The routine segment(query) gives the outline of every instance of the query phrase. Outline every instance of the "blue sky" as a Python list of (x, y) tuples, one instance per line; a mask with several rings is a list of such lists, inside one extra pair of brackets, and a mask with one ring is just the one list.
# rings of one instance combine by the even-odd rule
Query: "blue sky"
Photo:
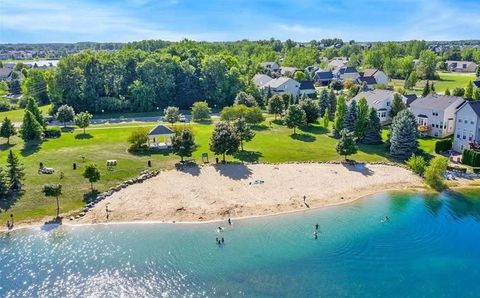
[(345, 40), (372, 41), (420, 39), (437, 40), (480, 39), (480, 0), (297, 0), (202, 0), (98, 0), (0, 0), (0, 43), (36, 42), (125, 41), (152, 39), (179, 40), (184, 38), (213, 41), (248, 39), (263, 39), (274, 37), (283, 40), (290, 38), (299, 41), (335, 37), (339, 37)]

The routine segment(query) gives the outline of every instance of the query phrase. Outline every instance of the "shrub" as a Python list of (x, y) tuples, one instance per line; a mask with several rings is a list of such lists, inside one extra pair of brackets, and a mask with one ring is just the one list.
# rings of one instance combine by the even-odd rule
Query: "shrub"
[(147, 143), (148, 139), (148, 129), (146, 128), (138, 128), (132, 132), (127, 141), (131, 144), (130, 149), (131, 150), (137, 150), (143, 147)]
[(61, 130), (60, 128), (56, 126), (51, 126), (53, 127), (47, 127), (44, 131), (44, 137), (47, 138), (59, 138), (61, 135)]
[(467, 172), (467, 168), (460, 167), (454, 166), (447, 166), (447, 170), (454, 172), (462, 173), (466, 173)]
[(4, 99), (0, 99), (0, 112), (8, 111), (11, 110), (11, 105), (8, 101)]
[(193, 103), (191, 110), (192, 118), (192, 120), (196, 122), (203, 121), (210, 121), (211, 119), (211, 108), (209, 107), (207, 102), (203, 101), (204, 102), (197, 102)]
[(262, 111), (259, 107), (247, 107), (244, 105), (235, 105), (237, 106), (226, 107), (222, 109), (221, 114), (221, 119), (225, 121), (232, 121), (236, 120), (240, 118), (244, 118), (247, 123), (255, 125), (261, 123), (264, 119)]
[(423, 156), (412, 155), (407, 161), (406, 163), (409, 168), (416, 174), (421, 176), (424, 174), (427, 164)]
[(463, 153), (462, 154), (462, 160), (463, 164), (469, 165), (473, 167), (480, 167), (480, 152), (475, 151), (470, 149), (464, 149)]
[(473, 168), (473, 172), (476, 174), (480, 174), (480, 168)]
[(442, 140), (438, 140), (435, 144), (435, 152), (438, 153), (443, 151), (447, 151), (452, 149), (452, 139), (444, 139)]
[(437, 190), (442, 190), (445, 188), (444, 179), (444, 174), (447, 169), (448, 159), (441, 157), (436, 157), (431, 160), (430, 165), (426, 169), (424, 174), (426, 183), (433, 188)]

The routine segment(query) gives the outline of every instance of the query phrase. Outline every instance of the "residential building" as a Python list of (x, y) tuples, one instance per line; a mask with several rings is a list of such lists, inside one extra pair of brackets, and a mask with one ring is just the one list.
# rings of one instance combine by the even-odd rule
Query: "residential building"
[(310, 98), (312, 98), (316, 97), (316, 91), (313, 82), (308, 80), (306, 81), (302, 81), (298, 83), (300, 83), (299, 92), (299, 96), (301, 97), (306, 96)]
[(474, 142), (480, 142), (480, 101), (467, 101), (456, 111), (455, 132), (453, 143), (453, 151), (461, 152), (465, 149), (470, 148), (470, 144)]
[(330, 84), (334, 77), (332, 72), (330, 71), (319, 70), (317, 71), (316, 71), (313, 79), (315, 82), (316, 83), (322, 86), (327, 86)]
[(9, 67), (3, 67), (1, 68), (0, 69), (0, 81), (3, 81), (10, 80), (11, 76), (13, 72), (13, 69)]
[(443, 138), (449, 136), (454, 132), (455, 120), (455, 114), (457, 110), (464, 102), (462, 98), (454, 96), (450, 96), (435, 94), (430, 94), (425, 97), (418, 98), (410, 104), (410, 109), (416, 117), (420, 132), (424, 135), (428, 135), (434, 137)]
[(356, 69), (355, 67), (342, 67), (333, 71), (333, 75), (337, 78), (341, 80), (346, 81), (348, 80), (354, 82), (360, 77), (360, 75)]
[[(391, 110), (391, 104), (393, 100), (395, 92), (390, 90), (377, 89), (375, 90), (359, 92), (352, 100), (359, 101), (363, 96), (366, 99), (368, 106), (376, 109), (379, 117), (382, 124), (387, 124), (391, 122), (390, 112)], [(407, 100), (405, 96), (401, 95), (402, 100), (405, 104)]]
[(478, 66), (476, 63), (469, 61), (446, 61), (446, 64), (447, 70), (454, 72), (475, 72)]
[(265, 89), (270, 88), (271, 91), (275, 94), (281, 94), (286, 93), (294, 96), (298, 96), (299, 94), (300, 83), (295, 80), (292, 79), (287, 77), (278, 77), (280, 78), (273, 79), (267, 82), (267, 83), (260, 87), (260, 89)]
[(278, 63), (274, 62), (264, 62), (259, 65), (264, 69), (268, 71), (276, 72), (279, 71), (280, 67), (280, 65)]
[(334, 70), (343, 67), (345, 67), (348, 61), (348, 58), (346, 57), (334, 57), (328, 64), (328, 66), (330, 70)]
[(267, 83), (272, 80), (273, 80), (273, 78), (267, 75), (263, 74), (256, 74), (252, 79), (252, 81), (258, 89), (259, 88), (260, 88)]
[(474, 88), (480, 89), (480, 78), (476, 78), (478, 79), (472, 82)]
[(418, 98), (416, 94), (406, 94), (402, 95), (406, 98), (406, 102), (405, 103), (406, 107), (410, 107), (411, 103), (415, 101)]
[(373, 77), (365, 77), (361, 76), (357, 78), (357, 83), (360, 85), (366, 84), (368, 89), (372, 91), (377, 83), (376, 79)]
[(293, 77), (295, 73), (298, 69), (294, 67), (280, 67), (280, 74), (283, 76), (288, 76)]
[(367, 77), (375, 78), (376, 84), (382, 84), (386, 86), (388, 85), (389, 78), (388, 77), (383, 71), (376, 69), (365, 69), (361, 76), (366, 78)]

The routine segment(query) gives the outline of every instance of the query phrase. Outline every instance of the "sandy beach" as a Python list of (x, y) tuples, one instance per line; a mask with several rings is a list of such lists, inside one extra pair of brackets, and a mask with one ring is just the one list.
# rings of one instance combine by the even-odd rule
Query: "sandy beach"
[[(262, 164), (250, 165), (236, 164), (214, 165), (200, 167), (188, 167), (182, 170), (164, 171), (159, 175), (140, 184), (135, 184), (124, 189), (99, 203), (82, 218), (73, 223), (95, 223), (137, 221), (195, 222), (254, 216), (269, 215), (347, 203), (364, 196), (380, 192), (399, 190), (410, 190), (422, 187), (422, 180), (407, 170), (399, 167), (373, 164), (350, 166), (338, 164), (326, 164), (307, 163), (274, 165)], [(106, 215), (106, 205), (110, 211), (108, 221)]]

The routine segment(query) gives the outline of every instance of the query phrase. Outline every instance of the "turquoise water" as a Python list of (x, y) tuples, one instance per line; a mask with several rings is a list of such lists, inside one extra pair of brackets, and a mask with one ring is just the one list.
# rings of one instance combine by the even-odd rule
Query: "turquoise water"
[[(0, 297), (100, 297), (159, 297), (197, 296), (296, 297), (357, 297), (480, 297), (480, 199), (467, 199), (458, 195), (444, 194), (438, 196), (380, 195), (358, 201), (352, 204), (280, 216), (234, 221), (232, 228), (220, 233), (215, 232), (218, 224), (136, 224), (63, 227), (52, 230), (23, 230), (0, 236)], [(317, 241), (312, 237), (314, 223), (319, 223), (321, 232)], [(215, 237), (225, 237), (225, 244), (219, 247), (215, 242)], [(390, 222), (381, 222), (385, 214), (390, 217)]]

